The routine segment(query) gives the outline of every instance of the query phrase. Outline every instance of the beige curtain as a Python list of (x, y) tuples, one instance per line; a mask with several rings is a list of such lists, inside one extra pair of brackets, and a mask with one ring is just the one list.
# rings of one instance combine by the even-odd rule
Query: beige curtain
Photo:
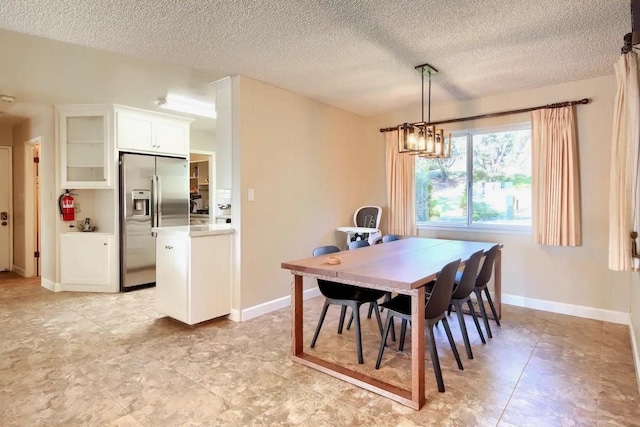
[(640, 114), (638, 72), (638, 56), (634, 51), (622, 55), (615, 65), (617, 80), (617, 91), (614, 109), (610, 178), (609, 227), (609, 269), (619, 271), (630, 271), (637, 267), (631, 256), (631, 243), (630, 234), (631, 230), (640, 231), (637, 206), (639, 202), (638, 191), (638, 155), (640, 136), (638, 119)]
[(415, 235), (417, 231), (416, 224), (415, 181), (415, 157), (408, 154), (402, 154), (398, 153), (398, 131), (385, 132), (386, 150), (386, 176), (387, 188), (388, 222), (387, 231), (389, 234), (408, 235)]
[(578, 145), (574, 112), (574, 107), (564, 107), (562, 108), (543, 109), (532, 112), (532, 141), (533, 169), (532, 173), (533, 225), (534, 242), (539, 244), (557, 246), (581, 246), (581, 226), (579, 180)]

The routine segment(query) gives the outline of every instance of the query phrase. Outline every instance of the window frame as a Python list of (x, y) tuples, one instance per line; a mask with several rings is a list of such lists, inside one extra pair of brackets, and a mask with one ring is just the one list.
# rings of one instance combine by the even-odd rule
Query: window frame
[(466, 224), (455, 223), (451, 222), (445, 223), (415, 222), (418, 230), (461, 231), (477, 232), (481, 233), (488, 232), (497, 232), (505, 234), (532, 234), (532, 225), (485, 224), (479, 223), (472, 222), (473, 212), (473, 140), (474, 136), (490, 133), (495, 133), (524, 130), (531, 130), (531, 121), (502, 125), (490, 126), (459, 131), (451, 132), (451, 138), (467, 136), (466, 149), (466, 168), (466, 180), (465, 184), (467, 193), (467, 220)]

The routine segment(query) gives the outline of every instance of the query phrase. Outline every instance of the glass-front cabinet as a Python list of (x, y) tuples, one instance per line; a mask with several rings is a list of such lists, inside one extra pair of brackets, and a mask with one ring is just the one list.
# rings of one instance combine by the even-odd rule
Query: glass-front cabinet
[(61, 187), (65, 189), (98, 188), (113, 188), (112, 157), (113, 146), (112, 141), (112, 123), (113, 109), (108, 106), (77, 105), (79, 106), (57, 106), (59, 148), (60, 146)]

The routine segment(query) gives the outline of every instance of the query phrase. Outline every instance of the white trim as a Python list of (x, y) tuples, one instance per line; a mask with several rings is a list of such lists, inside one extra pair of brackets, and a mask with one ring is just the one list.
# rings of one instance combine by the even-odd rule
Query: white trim
[(80, 285), (76, 284), (67, 284), (61, 283), (56, 285), (56, 289), (60, 289), (60, 291), (83, 292), (111, 293), (115, 293), (119, 292), (119, 289), (115, 289), (109, 285), (98, 285), (84, 284)]
[(25, 269), (24, 269), (21, 267), (14, 265), (12, 265), (11, 270), (13, 272), (23, 277), (27, 277)]
[[(287, 296), (270, 301), (242, 310), (241, 315), (241, 321), (247, 321), (276, 310), (288, 307), (291, 305), (291, 296)], [(319, 288), (316, 287), (308, 289), (303, 292), (303, 299), (305, 300), (316, 297), (321, 295)]]
[(552, 301), (530, 298), (516, 295), (502, 294), (502, 303), (511, 305), (536, 309), (556, 313), (604, 321), (626, 325), (630, 325), (630, 317), (629, 313), (576, 305)]
[[(42, 159), (42, 138), (39, 136), (24, 142), (24, 150), (23, 163), (25, 175), (24, 188), (24, 207), (25, 213), (24, 228), (25, 232), (24, 235), (25, 243), (24, 248), (25, 266), (24, 270), (27, 277), (31, 277), (37, 274), (35, 267), (35, 246), (36, 248), (35, 217), (35, 186), (33, 166), (33, 149), (36, 145), (39, 146), (39, 155)], [(38, 209), (42, 209), (42, 200), (40, 199), (38, 203)], [(42, 230), (41, 223), (39, 229)], [(37, 196), (40, 197), (40, 191)]]
[(228, 319), (235, 322), (240, 322), (241, 320), (241, 314), (240, 310), (235, 309), (231, 309), (230, 313), (227, 315), (227, 319)]
[(629, 331), (631, 336), (632, 348), (633, 355), (636, 374), (637, 384), (640, 392), (640, 349), (638, 341), (636, 339), (636, 335), (632, 321), (629, 326)]
[(59, 283), (55, 283), (45, 278), (41, 278), (41, 286), (50, 291), (55, 292), (59, 292), (62, 290)]

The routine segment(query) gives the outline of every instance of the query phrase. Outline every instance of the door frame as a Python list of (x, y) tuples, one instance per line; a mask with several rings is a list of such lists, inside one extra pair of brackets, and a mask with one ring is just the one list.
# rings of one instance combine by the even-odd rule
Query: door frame
[[(42, 159), (42, 138), (39, 136), (24, 142), (24, 150), (25, 192), (25, 267), (24, 269), (25, 277), (34, 277), (36, 273), (34, 264), (35, 242), (35, 199), (34, 195), (35, 183), (33, 175), (33, 163), (32, 150), (35, 145), (40, 145), (39, 156)], [(38, 202), (40, 210), (42, 207), (42, 191), (40, 191)], [(40, 222), (39, 227), (42, 231), (42, 215), (40, 215)], [(41, 263), (42, 257), (39, 258)]]
[(13, 234), (14, 224), (13, 199), (13, 147), (9, 146), (0, 146), (0, 149), (4, 149), (8, 150), (9, 157), (8, 184), (8, 188), (9, 204), (8, 208), (9, 224), (9, 236), (8, 240), (9, 250), (9, 262), (8, 271), (14, 271), (13, 258)]
[[(216, 224), (215, 215), (217, 204), (216, 168), (216, 153), (213, 151), (191, 149), (193, 150), (189, 150), (189, 154), (188, 161), (191, 162), (190, 154), (194, 154), (203, 155), (209, 156), (209, 168), (208, 172), (209, 176), (209, 199), (208, 203), (209, 207), (209, 224)], [(191, 208), (189, 211), (189, 215), (191, 215)]]

